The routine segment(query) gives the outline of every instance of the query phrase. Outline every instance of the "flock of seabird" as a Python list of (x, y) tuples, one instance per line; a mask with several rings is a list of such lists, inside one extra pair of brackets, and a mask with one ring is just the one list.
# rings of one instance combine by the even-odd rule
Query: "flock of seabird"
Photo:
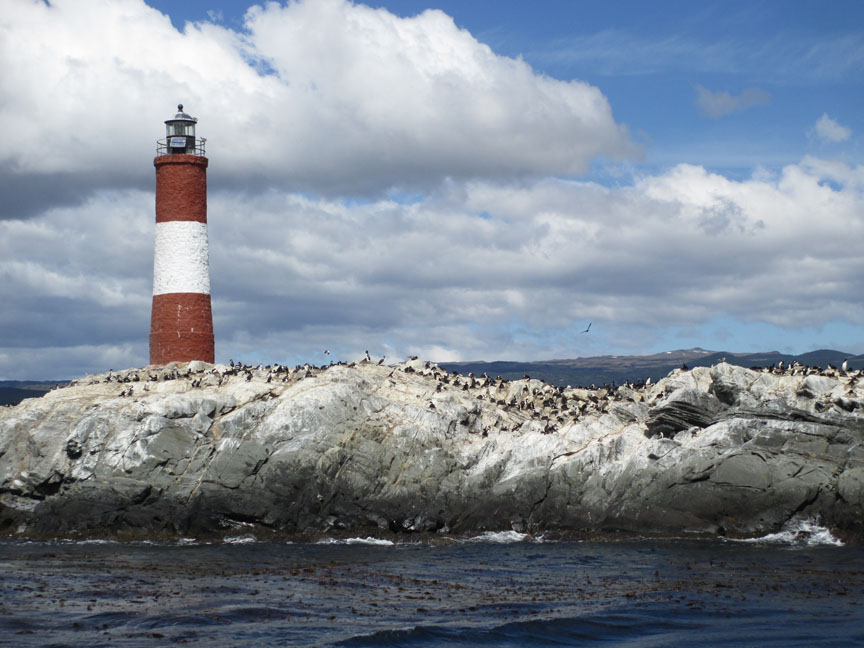
[(816, 375), (834, 378), (842, 378), (847, 377), (853, 380), (853, 384), (862, 374), (863, 370), (850, 370), (848, 360), (844, 360), (839, 368), (829, 364), (824, 369), (817, 366), (808, 366), (796, 361), (791, 361), (788, 365), (781, 360), (774, 365), (766, 367), (752, 367), (751, 370), (776, 375), (805, 376), (810, 375)]
[[(425, 377), (435, 381), (434, 392), (439, 393), (451, 390), (462, 392), (498, 407), (514, 421), (510, 429), (516, 431), (525, 421), (536, 420), (544, 424), (544, 432), (550, 433), (568, 421), (593, 412), (607, 412), (611, 403), (625, 397), (633, 399), (633, 391), (650, 385), (650, 380), (634, 384), (627, 383), (618, 388), (614, 385), (585, 388), (560, 387), (526, 376), (520, 381), (509, 381), (499, 376), (492, 378), (485, 373), (476, 377), (472, 372), (464, 376), (456, 372), (448, 372), (432, 362), (417, 363), (417, 357), (412, 355), (406, 363), (388, 366), (390, 378), (398, 371)], [(70, 384), (116, 383), (124, 386), (118, 397), (142, 396), (141, 392), (149, 392), (155, 383), (168, 381), (187, 380), (191, 388), (223, 385), (234, 380), (286, 383), (310, 378), (334, 367), (355, 367), (359, 365), (384, 366), (386, 356), (374, 360), (367, 350), (362, 360), (354, 362), (332, 362), (319, 366), (309, 364), (289, 366), (279, 364), (265, 365), (248, 365), (230, 360), (228, 365), (205, 365), (205, 369), (193, 371), (189, 364), (169, 365), (165, 367), (114, 372), (75, 381)], [(436, 410), (431, 394), (427, 406), (429, 410)]]
[[(514, 431), (527, 421), (540, 421), (545, 433), (552, 433), (562, 426), (587, 415), (607, 413), (619, 401), (651, 403), (664, 395), (652, 385), (650, 378), (639, 382), (586, 387), (556, 386), (526, 375), (523, 379), (510, 381), (498, 376), (493, 378), (484, 373), (478, 376), (447, 371), (432, 362), (418, 362), (414, 355), (405, 363), (385, 366), (391, 378), (396, 372), (421, 376), (434, 381), (434, 388), (430, 388), (425, 408), (436, 411), (435, 394), (457, 390), (506, 412), (507, 429)], [(234, 380), (286, 383), (307, 379), (335, 367), (356, 367), (361, 365), (384, 366), (385, 356), (375, 361), (367, 350), (362, 360), (350, 362), (339, 361), (319, 366), (308, 364), (290, 366), (278, 364), (266, 365), (249, 365), (231, 360), (228, 365), (203, 365), (201, 370), (193, 371), (190, 364), (174, 364), (163, 367), (115, 372), (73, 381), (71, 385), (80, 384), (113, 383), (124, 385), (118, 396), (128, 398), (149, 392), (154, 384), (163, 381), (186, 380), (192, 389), (211, 386), (220, 386)], [(831, 365), (824, 369), (795, 362), (789, 363), (779, 362), (769, 367), (752, 367), (751, 371), (788, 376), (827, 376), (848, 384), (849, 396), (856, 396), (854, 388), (864, 371), (850, 369), (846, 361), (839, 368)], [(676, 373), (689, 371), (684, 364)]]
[[(533, 379), (526, 375), (522, 380), (509, 381), (498, 375), (493, 379), (484, 372), (479, 377), (469, 372), (465, 377), (455, 371), (450, 373), (427, 361), (421, 369), (416, 370), (409, 364), (404, 366), (403, 371), (429, 377), (436, 381), (436, 393), (448, 388), (468, 392), (477, 399), (491, 403), (516, 419), (510, 431), (516, 431), (526, 420), (537, 420), (544, 423), (544, 433), (550, 433), (568, 421), (593, 412), (607, 412), (610, 404), (617, 400), (619, 391), (610, 385), (599, 388), (593, 386), (586, 389), (555, 386), (538, 379)], [(434, 402), (429, 402), (430, 409), (435, 409)]]

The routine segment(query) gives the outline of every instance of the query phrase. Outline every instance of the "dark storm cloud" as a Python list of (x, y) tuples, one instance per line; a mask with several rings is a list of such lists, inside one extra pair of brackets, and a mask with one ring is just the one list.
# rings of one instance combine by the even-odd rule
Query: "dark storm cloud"
[(14, 341), (17, 348), (62, 347), (73, 347), (91, 344), (98, 340), (102, 345), (118, 345), (145, 340), (149, 332), (149, 302), (131, 308), (127, 305), (115, 307), (108, 307), (78, 298), (50, 296), (33, 296), (19, 295), (13, 300), (4, 295), (3, 300), (6, 305), (0, 317), (0, 339), (7, 343)]
[(153, 179), (149, 173), (114, 173), (109, 168), (99, 173), (52, 172), (36, 173), (17, 173), (10, 168), (11, 164), (0, 165), (0, 220), (31, 218), (55, 207), (72, 207), (81, 205), (96, 191), (109, 189), (133, 188), (146, 190), (153, 187)]

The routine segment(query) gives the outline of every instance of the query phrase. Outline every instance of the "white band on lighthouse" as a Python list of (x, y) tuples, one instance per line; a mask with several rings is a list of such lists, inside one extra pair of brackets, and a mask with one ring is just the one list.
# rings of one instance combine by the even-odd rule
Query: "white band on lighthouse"
[(167, 221), (156, 224), (154, 271), (153, 295), (175, 293), (195, 293), (210, 294), (209, 255), (207, 231), (207, 224), (196, 221)]

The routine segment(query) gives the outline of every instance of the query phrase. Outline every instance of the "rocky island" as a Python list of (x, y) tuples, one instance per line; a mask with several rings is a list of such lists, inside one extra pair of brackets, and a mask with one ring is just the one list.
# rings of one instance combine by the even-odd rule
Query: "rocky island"
[(240, 528), (265, 534), (374, 533), (473, 533), (484, 530), (516, 530), (522, 532), (760, 535), (776, 531), (798, 515), (818, 520), (847, 542), (864, 538), (864, 423), (860, 371), (795, 365), (752, 370), (727, 364), (677, 370), (657, 382), (595, 388), (556, 387), (528, 377), (512, 381), (484, 375), (457, 376), (421, 359), (390, 366), (368, 362), (312, 367), (217, 365), (195, 362), (89, 376), (16, 406), (0, 408), (0, 534), (28, 537), (150, 537), (233, 534)]

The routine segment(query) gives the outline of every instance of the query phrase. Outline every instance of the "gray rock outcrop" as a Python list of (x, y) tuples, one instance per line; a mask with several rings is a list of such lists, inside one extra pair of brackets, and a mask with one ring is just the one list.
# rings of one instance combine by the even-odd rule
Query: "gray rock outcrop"
[(793, 369), (756, 371), (728, 365), (676, 371), (654, 385), (595, 389), (558, 388), (530, 379), (508, 382), (483, 376), (456, 377), (420, 360), (394, 366), (360, 363), (319, 368), (233, 367), (195, 363), (91, 376), (14, 407), (0, 409), (0, 525), (7, 533), (25, 535), (222, 533), (252, 526), (281, 533), (387, 530), (466, 533), (482, 530), (630, 531), (655, 534), (705, 533), (750, 536), (775, 531), (795, 515), (811, 515), (845, 538), (860, 538), (864, 523), (864, 423), (858, 372)]

